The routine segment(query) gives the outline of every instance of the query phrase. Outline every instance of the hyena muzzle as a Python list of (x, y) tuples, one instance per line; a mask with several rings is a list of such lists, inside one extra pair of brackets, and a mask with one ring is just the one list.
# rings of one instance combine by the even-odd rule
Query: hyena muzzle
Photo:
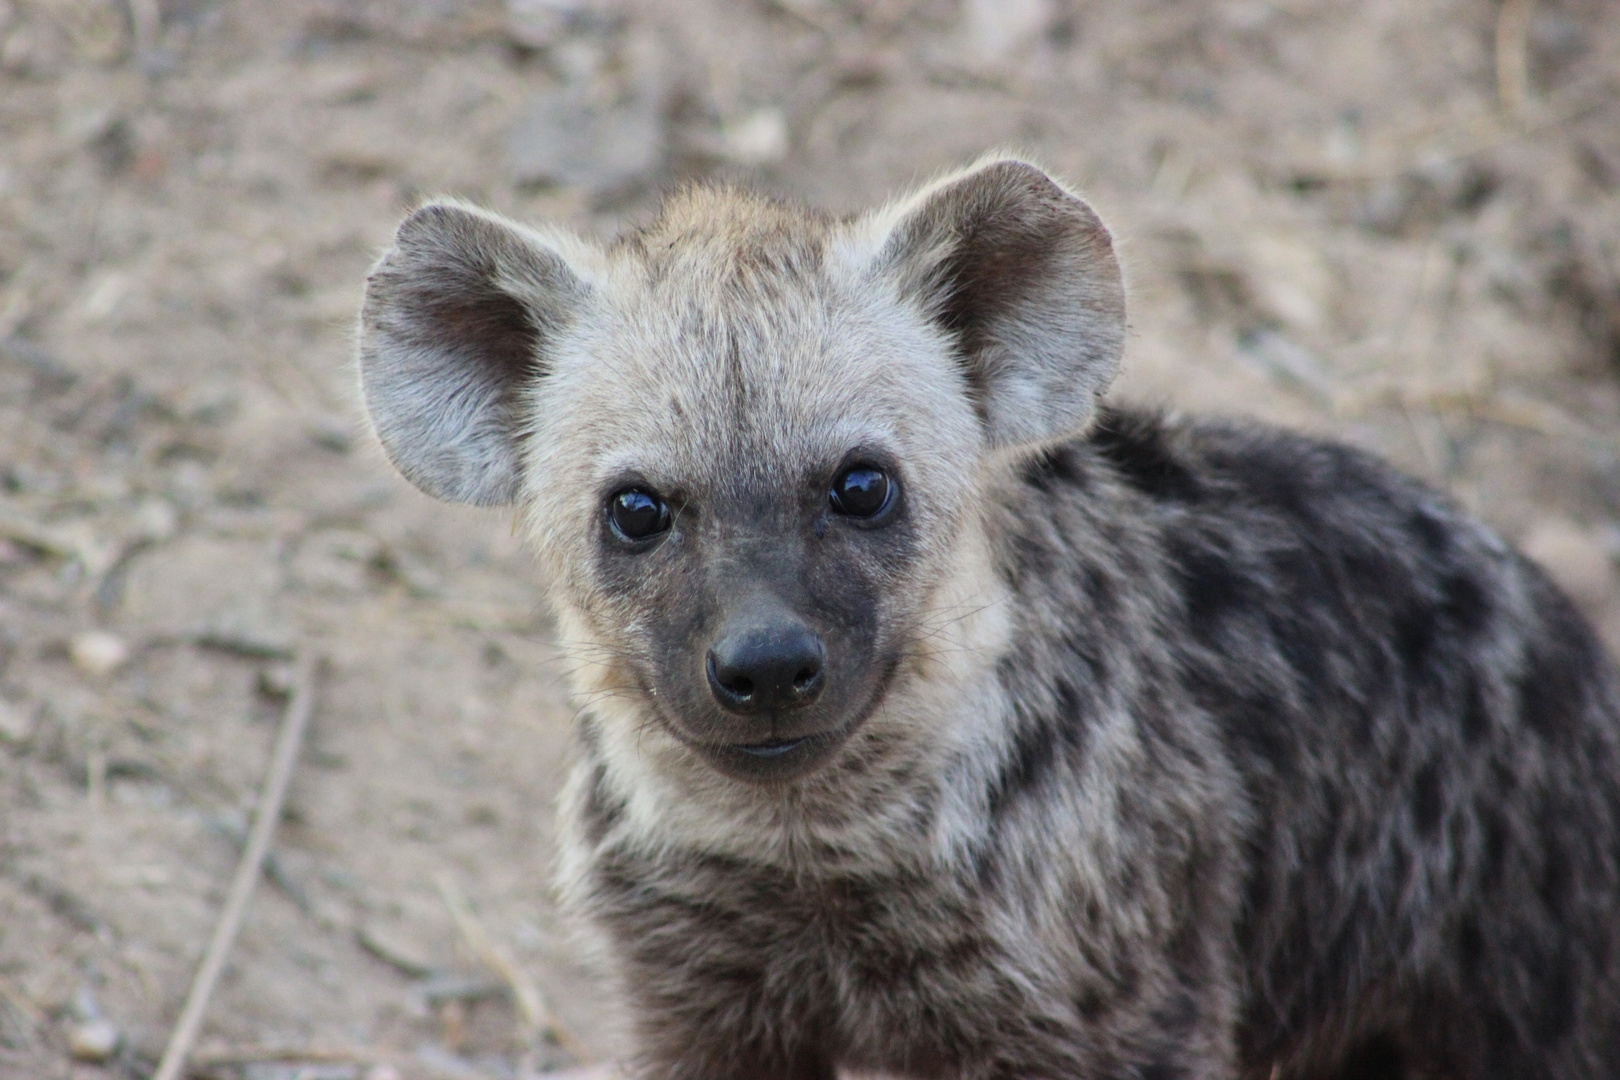
[(649, 225), (604, 244), (441, 201), (411, 214), (369, 278), (359, 347), (364, 395), (381, 444), (407, 478), (439, 499), (519, 508), (548, 577), (581, 711), (578, 755), (563, 802), (563, 894), (595, 927), (633, 1025), (632, 1072), (643, 1080), (825, 1080), (841, 1070), (921, 1078), (1620, 1078), (1620, 681), (1594, 634), (1541, 572), (1443, 498), (1362, 452), (1265, 428), (1171, 418), (1099, 405), (1123, 350), (1125, 292), (1107, 231), (1086, 203), (1031, 164), (997, 157), (867, 214), (840, 219), (734, 190), (697, 186), (672, 196)]

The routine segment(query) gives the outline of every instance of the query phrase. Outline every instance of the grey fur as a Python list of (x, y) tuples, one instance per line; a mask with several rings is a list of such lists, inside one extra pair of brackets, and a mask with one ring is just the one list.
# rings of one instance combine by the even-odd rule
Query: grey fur
[[(1124, 306), (1106, 231), (1078, 198), (1023, 162), (995, 158), (849, 222), (725, 190), (695, 188), (672, 197), (656, 221), (609, 247), (428, 209), (371, 280), (361, 354), (377, 428), (405, 473), (432, 493), (477, 501), (516, 498), (551, 578), (563, 641), (579, 662), (580, 750), (564, 804), (564, 893), (592, 922), (631, 1013), (641, 1080), (828, 1080), (837, 1069), (937, 1079), (1420, 1077), (1584, 1080), (1620, 1076), (1620, 679), (1589, 628), (1537, 569), (1438, 495), (1357, 451), (1259, 427), (1195, 422), (1092, 405), (1117, 365)], [(827, 689), (813, 705), (763, 719), (728, 714), (705, 689), (703, 655), (718, 633), (764, 612), (788, 611), (827, 642)], [(478, 321), (440, 318), (468, 294), (520, 298), (531, 362), (495, 364)], [(827, 486), (851, 460), (885, 468), (902, 495), (872, 526), (830, 513)], [(670, 530), (645, 544), (616, 539), (603, 506), (623, 489), (658, 492), (674, 509)], [(737, 747), (793, 744), (785, 765), (755, 768)]]

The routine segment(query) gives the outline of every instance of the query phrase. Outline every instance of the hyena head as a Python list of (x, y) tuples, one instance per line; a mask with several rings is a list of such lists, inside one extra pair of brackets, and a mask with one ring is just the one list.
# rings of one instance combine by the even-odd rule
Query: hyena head
[(1116, 369), (1124, 332), (1122, 284), (1107, 231), (1085, 203), (1029, 163), (994, 158), (869, 214), (844, 221), (736, 191), (698, 187), (672, 197), (652, 224), (610, 245), (516, 225), (457, 203), (431, 203), (411, 215), (369, 278), (359, 350), (364, 396), (382, 445), (404, 475), (431, 495), (458, 502), (519, 505), (550, 575), (562, 635), (577, 662), (576, 689), (622, 726), (731, 779), (787, 784), (828, 762), (907, 679), (926, 678), (923, 643), (946, 617), (943, 583), (962, 573), (961, 548), (980, 532), (987, 464), (1080, 429)]

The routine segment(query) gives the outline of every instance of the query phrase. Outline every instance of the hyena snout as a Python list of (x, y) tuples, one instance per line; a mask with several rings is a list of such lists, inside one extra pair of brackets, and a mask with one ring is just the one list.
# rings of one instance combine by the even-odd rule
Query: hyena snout
[(743, 716), (768, 716), (813, 704), (825, 684), (825, 649), (820, 636), (788, 612), (756, 612), (729, 622), (706, 654), (707, 683), (716, 701), (727, 711)]

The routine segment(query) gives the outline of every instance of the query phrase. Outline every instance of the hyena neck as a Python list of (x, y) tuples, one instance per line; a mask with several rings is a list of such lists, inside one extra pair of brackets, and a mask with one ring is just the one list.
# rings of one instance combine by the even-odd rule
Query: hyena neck
[[(980, 685), (953, 688), (954, 700), (933, 709), (932, 692), (907, 699), (904, 712), (889, 705), (877, 711), (834, 762), (809, 778), (785, 785), (751, 785), (721, 776), (664, 734), (645, 736), (635, 748), (618, 737), (623, 717), (582, 716), (582, 748), (564, 814), (580, 819), (574, 827), (596, 847), (718, 856), (812, 875), (867, 874), (948, 865), (972, 839), (964, 835), (961, 822), (971, 821), (977, 779), (972, 747), (991, 741), (983, 732), (1000, 703), (989, 674)], [(902, 725), (922, 722), (955, 733), (954, 746), (925, 746), (896, 732)]]

